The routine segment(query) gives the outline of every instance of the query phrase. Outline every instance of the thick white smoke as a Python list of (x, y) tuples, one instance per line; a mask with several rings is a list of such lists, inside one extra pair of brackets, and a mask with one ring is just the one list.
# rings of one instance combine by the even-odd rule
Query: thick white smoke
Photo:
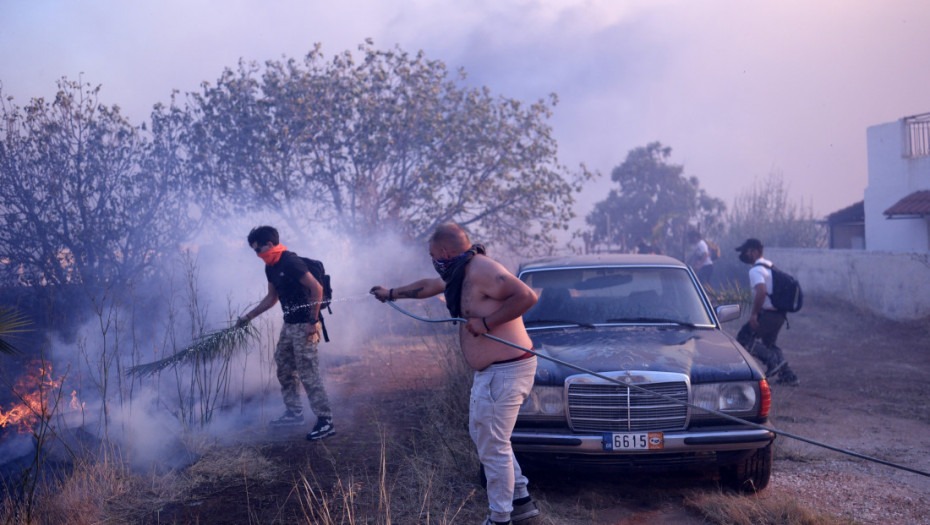
[[(259, 340), (234, 355), (225, 369), (219, 359), (197, 368), (186, 362), (152, 377), (139, 378), (125, 373), (128, 367), (164, 358), (189, 345), (196, 334), (228, 327), (241, 314), (252, 308), (268, 292), (263, 263), (247, 245), (246, 237), (251, 228), (267, 223), (281, 232), (281, 243), (299, 254), (324, 261), (335, 291), (331, 314), (323, 313), (331, 342), (320, 342), (320, 362), (335, 417), (350, 421), (362, 400), (352, 398), (339, 383), (327, 379), (327, 368), (362, 359), (375, 340), (393, 331), (418, 330), (417, 323), (373, 299), (368, 290), (375, 285), (398, 285), (433, 274), (427, 247), (392, 235), (361, 241), (332, 233), (322, 226), (311, 231), (293, 231), (268, 217), (254, 216), (212, 225), (208, 232), (185, 247), (186, 255), (176, 258), (171, 284), (160, 283), (159, 290), (134, 290), (134, 296), (159, 300), (96, 310), (75, 341), (53, 343), (48, 359), (62, 382), (62, 398), (52, 420), (63, 442), (76, 431), (95, 437), (82, 444), (108, 443), (136, 468), (174, 468), (194, 461), (202, 444), (267, 439), (267, 422), (284, 410), (272, 355), (283, 318), (279, 304), (252, 321)], [(28, 441), (4, 439), (0, 445), (0, 458), (11, 458), (30, 453)], [(74, 407), (70, 406), (66, 393), (75, 392)], [(314, 422), (305, 395), (309, 427)]]

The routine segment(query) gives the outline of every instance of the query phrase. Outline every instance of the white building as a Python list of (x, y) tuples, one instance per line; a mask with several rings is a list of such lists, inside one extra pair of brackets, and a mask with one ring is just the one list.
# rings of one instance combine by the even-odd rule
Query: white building
[(930, 252), (930, 112), (871, 127), (867, 128), (868, 184), (864, 195), (865, 227), (865, 249), (872, 251), (911, 252)]

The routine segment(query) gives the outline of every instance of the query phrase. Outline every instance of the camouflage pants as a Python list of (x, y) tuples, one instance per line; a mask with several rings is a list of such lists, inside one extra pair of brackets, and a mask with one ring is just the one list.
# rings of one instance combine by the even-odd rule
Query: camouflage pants
[(308, 397), (311, 409), (317, 417), (331, 417), (332, 413), (320, 373), (318, 360), (319, 326), (317, 334), (309, 340), (306, 333), (307, 323), (290, 324), (284, 323), (274, 354), (277, 372), (284, 403), (288, 410), (295, 413), (303, 413), (299, 392), (299, 384), (303, 385)]

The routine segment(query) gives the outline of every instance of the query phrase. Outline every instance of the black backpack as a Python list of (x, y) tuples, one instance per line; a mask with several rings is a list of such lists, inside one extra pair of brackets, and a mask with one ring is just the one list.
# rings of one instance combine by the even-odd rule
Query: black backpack
[(323, 331), (324, 341), (329, 342), (328, 332), (327, 332), (323, 318), (322, 311), (324, 308), (332, 315), (331, 305), (332, 297), (331, 279), (330, 275), (326, 273), (324, 265), (321, 261), (305, 257), (300, 257), (306, 265), (313, 276), (321, 285), (323, 289), (322, 299), (320, 305), (320, 313), (319, 317)]
[(772, 265), (761, 263), (756, 263), (756, 267), (760, 265), (769, 268), (772, 274), (772, 287), (773, 291), (769, 296), (772, 304), (775, 309), (782, 312), (797, 312), (803, 307), (803, 292), (799, 283), (796, 278)]

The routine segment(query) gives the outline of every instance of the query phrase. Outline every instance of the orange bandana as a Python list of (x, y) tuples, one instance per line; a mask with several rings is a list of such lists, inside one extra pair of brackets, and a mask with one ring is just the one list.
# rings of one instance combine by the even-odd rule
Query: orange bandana
[(278, 244), (267, 250), (257, 255), (269, 266), (276, 264), (280, 259), (282, 255), (287, 249), (283, 244)]

